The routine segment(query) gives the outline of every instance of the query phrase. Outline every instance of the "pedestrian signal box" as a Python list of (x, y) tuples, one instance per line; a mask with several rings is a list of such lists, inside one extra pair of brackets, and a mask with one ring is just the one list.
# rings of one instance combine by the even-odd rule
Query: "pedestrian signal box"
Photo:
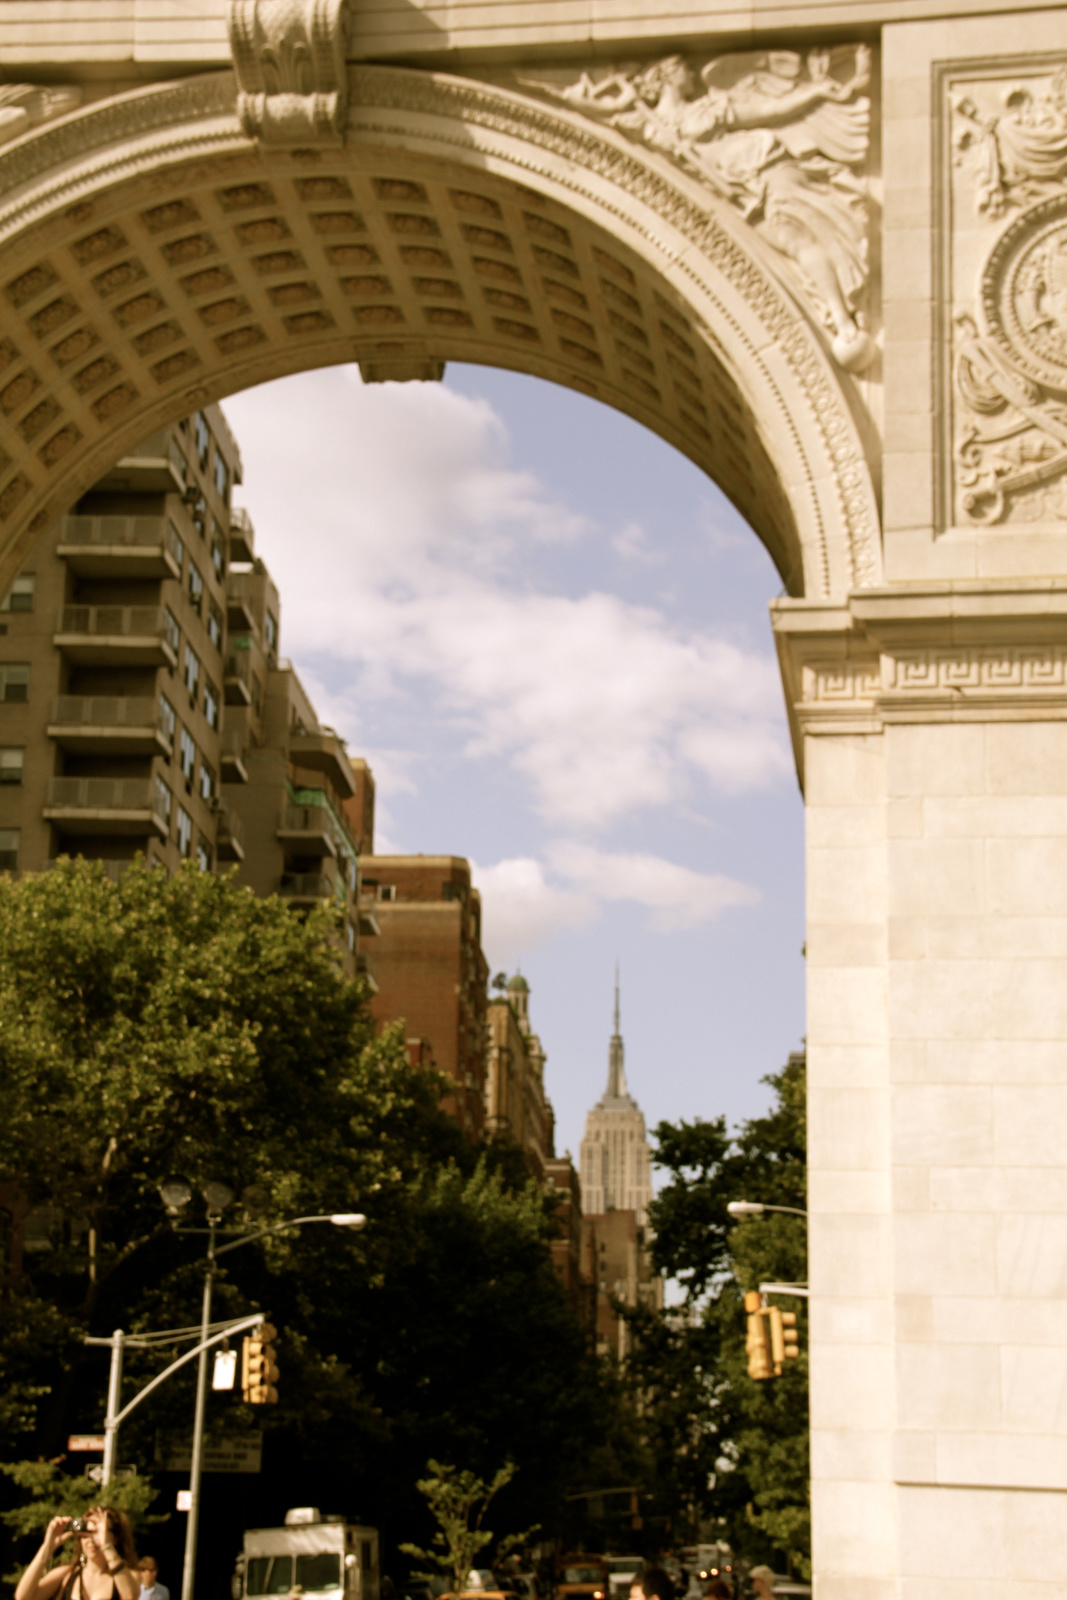
[(241, 1379), (242, 1399), (249, 1404), (278, 1404), (278, 1393), (276, 1385), (280, 1375), (276, 1360), (276, 1350), (272, 1341), (277, 1338), (277, 1331), (271, 1324), (263, 1323), (242, 1340)]

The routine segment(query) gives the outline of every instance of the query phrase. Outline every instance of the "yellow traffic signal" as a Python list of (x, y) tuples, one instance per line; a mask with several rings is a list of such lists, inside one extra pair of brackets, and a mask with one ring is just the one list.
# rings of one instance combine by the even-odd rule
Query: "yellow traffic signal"
[(781, 1375), (783, 1360), (799, 1357), (799, 1349), (796, 1313), (783, 1311), (776, 1307), (769, 1307), (766, 1314), (769, 1325), (771, 1352), (775, 1368), (775, 1375)]
[(277, 1382), (280, 1374), (276, 1361), (276, 1350), (272, 1342), (277, 1336), (277, 1331), (271, 1324), (263, 1323), (253, 1330), (252, 1334), (242, 1340), (241, 1380), (243, 1400), (251, 1404), (278, 1404)]
[(747, 1317), (746, 1348), (748, 1376), (757, 1380), (769, 1379), (774, 1373), (767, 1320), (762, 1305), (761, 1294), (757, 1291), (750, 1291), (745, 1294), (744, 1304)]

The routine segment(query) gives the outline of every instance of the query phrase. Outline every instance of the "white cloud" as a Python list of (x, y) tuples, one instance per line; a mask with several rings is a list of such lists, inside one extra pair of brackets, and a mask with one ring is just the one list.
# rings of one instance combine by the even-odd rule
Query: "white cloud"
[(724, 875), (702, 873), (650, 854), (625, 852), (611, 853), (575, 841), (561, 841), (550, 847), (549, 858), (555, 871), (576, 889), (605, 900), (637, 902), (653, 911), (649, 925), (658, 932), (689, 928), (714, 920), (726, 910), (760, 902), (757, 889)]
[[(596, 828), (636, 808), (676, 803), (708, 787), (729, 793), (768, 785), (790, 772), (777, 670), (772, 658), (707, 633), (675, 626), (660, 611), (596, 591), (574, 596), (536, 590), (529, 577), (529, 548), (590, 538), (604, 532), (550, 499), (533, 475), (511, 467), (507, 432), (488, 404), (435, 385), (362, 386), (353, 368), (335, 368), (247, 392), (226, 403), (245, 455), (248, 502), (261, 548), (283, 593), (283, 647), (299, 659), (344, 666), (352, 681), (333, 717), (353, 741), (364, 736), (357, 707), (373, 704), (379, 713), (424, 714), (446, 722), (472, 759), (504, 760), (527, 779), (534, 805), (559, 827)], [(640, 556), (640, 530), (630, 527), (615, 536), (616, 548)]]
[(604, 902), (630, 901), (651, 910), (650, 927), (659, 933), (690, 928), (712, 921), (727, 910), (757, 903), (761, 897), (756, 889), (723, 875), (697, 872), (657, 856), (641, 853), (605, 852), (575, 841), (557, 841), (549, 847), (548, 856), (553, 875), (563, 884), (550, 882), (540, 861), (531, 857), (508, 858), (488, 867), (472, 862), (472, 879), (482, 894), (484, 913), (483, 941), (494, 968), (508, 967), (564, 930), (580, 930), (595, 921)]
[(522, 956), (551, 940), (563, 930), (575, 930), (588, 926), (597, 916), (596, 902), (591, 896), (551, 886), (546, 880), (542, 864), (529, 856), (501, 860), (495, 866), (481, 867), (472, 862), (472, 880), (481, 892), (484, 911), (483, 941), (493, 968), (509, 968)]

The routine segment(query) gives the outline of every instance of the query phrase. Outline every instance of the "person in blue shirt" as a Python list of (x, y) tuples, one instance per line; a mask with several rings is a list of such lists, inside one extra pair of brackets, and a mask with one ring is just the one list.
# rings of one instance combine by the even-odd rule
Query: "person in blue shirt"
[(158, 1574), (158, 1568), (155, 1558), (145, 1555), (141, 1560), (140, 1572), (141, 1586), (138, 1600), (170, 1600), (170, 1593), (168, 1588), (159, 1581)]

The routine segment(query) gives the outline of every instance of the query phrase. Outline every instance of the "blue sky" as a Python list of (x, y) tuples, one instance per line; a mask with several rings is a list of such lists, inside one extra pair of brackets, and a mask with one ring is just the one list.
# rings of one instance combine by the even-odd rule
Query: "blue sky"
[(378, 850), (468, 855), (485, 901), (485, 945), (493, 970), (522, 968), (532, 987), (531, 1015), (548, 1055), (547, 1085), (557, 1113), (557, 1148), (577, 1151), (586, 1112), (605, 1087), (614, 962), (619, 962), (629, 1083), (648, 1120), (754, 1115), (768, 1103), (761, 1076), (779, 1067), (804, 1034), (802, 808), (791, 759), (766, 605), (782, 586), (762, 546), (710, 481), (671, 447), (624, 416), (573, 392), (503, 371), (450, 365), (443, 384), (363, 385), (354, 367), (311, 372), (232, 397), (224, 406), (244, 454), (245, 480), (237, 496), (255, 521), (257, 546), (282, 590), (282, 651), (293, 659), (319, 710), (373, 766), (378, 784)]

